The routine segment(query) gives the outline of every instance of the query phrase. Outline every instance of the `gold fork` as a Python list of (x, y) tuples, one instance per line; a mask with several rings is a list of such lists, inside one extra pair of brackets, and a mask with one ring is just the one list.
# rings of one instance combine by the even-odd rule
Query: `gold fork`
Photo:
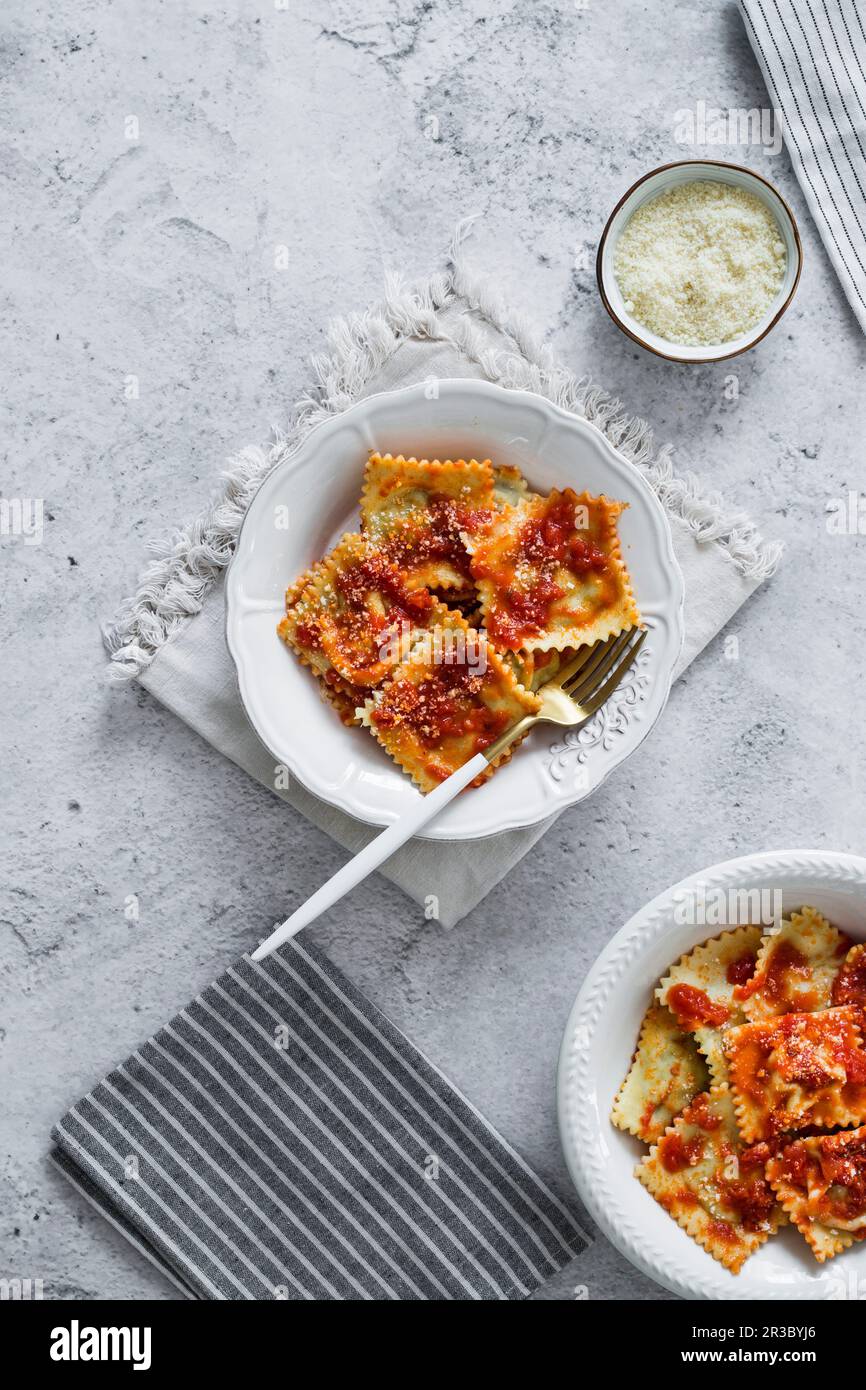
[(477, 754), (436, 788), (419, 798), (412, 809), (374, 838), (266, 939), (252, 954), (253, 961), (262, 959), (337, 902), (439, 813), (455, 796), (494, 762), (507, 748), (540, 721), (570, 727), (584, 723), (598, 711), (625, 677), (646, 637), (646, 629), (631, 628), (617, 636), (582, 649), (536, 692), (542, 701), (538, 711), (517, 721), (484, 751)]
[(542, 702), (539, 712), (525, 716), (501, 735), (481, 756), (491, 765), (510, 746), (539, 722), (547, 722), (569, 727), (584, 723), (598, 711), (621, 682), (634, 660), (647, 635), (647, 629), (633, 627), (614, 637), (579, 650), (559, 671), (536, 691)]

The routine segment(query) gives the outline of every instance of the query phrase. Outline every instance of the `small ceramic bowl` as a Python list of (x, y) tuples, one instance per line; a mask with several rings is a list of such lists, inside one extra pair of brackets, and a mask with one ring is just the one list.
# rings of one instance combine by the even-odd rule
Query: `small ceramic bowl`
[[(790, 208), (774, 187), (761, 176), (744, 167), (720, 162), (695, 160), (672, 163), (648, 172), (632, 186), (615, 207), (606, 224), (598, 249), (596, 271), (602, 302), (617, 326), (638, 344), (666, 360), (679, 362), (702, 363), (724, 360), (750, 349), (768, 334), (785, 312), (796, 290), (802, 268), (802, 247), (798, 228)], [(627, 310), (614, 273), (613, 262), (618, 239), (634, 212), (647, 201), (673, 188), (694, 181), (717, 181), (745, 189), (758, 197), (773, 215), (787, 254), (786, 272), (777, 294), (764, 315), (748, 332), (724, 343), (691, 345), (671, 342), (659, 336), (640, 322)]]

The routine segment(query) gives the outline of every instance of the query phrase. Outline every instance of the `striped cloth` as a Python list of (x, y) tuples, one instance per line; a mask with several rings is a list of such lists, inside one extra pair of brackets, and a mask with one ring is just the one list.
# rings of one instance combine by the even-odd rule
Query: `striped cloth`
[(780, 116), (789, 154), (805, 197), (829, 255), (861, 326), (866, 330), (866, 7), (863, 0), (739, 0), (749, 38), (764, 75), (770, 97)]
[(585, 1248), (588, 1241), (571, 1213), (455, 1089), (310, 943), (290, 942), (259, 965), (245, 956), (66, 1114), (53, 1131), (55, 1164), (135, 1245), (163, 1268), (191, 1296), (206, 1299), (522, 1299)]

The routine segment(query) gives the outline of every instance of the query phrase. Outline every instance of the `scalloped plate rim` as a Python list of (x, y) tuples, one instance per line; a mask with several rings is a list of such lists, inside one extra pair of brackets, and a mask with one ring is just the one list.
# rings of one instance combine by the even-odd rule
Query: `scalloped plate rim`
[[(453, 394), (483, 398), (529, 402), (546, 416), (590, 437), (596, 446), (632, 479), (635, 489), (643, 495), (656, 519), (655, 539), (661, 542), (664, 564), (670, 576), (670, 587), (660, 621), (671, 630), (666, 640), (665, 667), (653, 673), (654, 683), (664, 683), (653, 717), (637, 726), (626, 748), (607, 759), (588, 788), (562, 793), (551, 777), (549, 800), (528, 814), (515, 796), (510, 810), (507, 799), (499, 796), (494, 823), (471, 824), (460, 831), (438, 820), (421, 832), (420, 839), (447, 842), (488, 838), (508, 831), (529, 827), (591, 795), (622, 762), (635, 751), (654, 728), (666, 706), (675, 667), (684, 643), (684, 582), (674, 551), (669, 522), (663, 506), (639, 468), (613, 446), (598, 426), (534, 392), (508, 388), (486, 380), (470, 378), (441, 378), (438, 382), (439, 396)], [(234, 553), (227, 569), (225, 588), (225, 638), (234, 668), (237, 691), (246, 717), (263, 746), (317, 799), (368, 825), (386, 826), (398, 818), (400, 812), (384, 811), (374, 814), (369, 807), (361, 808), (344, 787), (325, 787), (310, 775), (309, 765), (300, 770), (293, 749), (275, 747), (262, 730), (251, 695), (238, 631), (244, 607), (237, 588), (250, 533), (255, 523), (257, 499), (277, 474), (291, 473), (324, 435), (365, 420), (377, 407), (424, 395), (425, 382), (412, 385), (375, 393), (313, 426), (286, 456), (265, 475), (242, 520)], [(513, 763), (501, 771), (499, 785), (512, 767)], [(539, 760), (552, 750), (536, 750)], [(342, 731), (336, 720), (335, 733)]]

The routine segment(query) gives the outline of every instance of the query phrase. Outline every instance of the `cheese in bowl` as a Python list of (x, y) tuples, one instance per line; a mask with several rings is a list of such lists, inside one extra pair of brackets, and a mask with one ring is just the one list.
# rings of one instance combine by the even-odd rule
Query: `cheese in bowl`
[(793, 216), (781, 196), (759, 175), (738, 166), (688, 161), (648, 173), (625, 195), (609, 219), (599, 247), (598, 280), (604, 306), (621, 329), (642, 346), (669, 360), (692, 362), (718, 361), (750, 348), (769, 332), (790, 303), (799, 279), (802, 249)]
[(690, 345), (713, 345), (732, 341), (757, 325), (775, 299), (784, 279), (787, 257), (779, 226), (765, 204), (748, 189), (713, 181), (696, 181), (679, 185), (646, 202), (631, 216), (615, 248), (614, 269), (627, 312), (667, 341)]

